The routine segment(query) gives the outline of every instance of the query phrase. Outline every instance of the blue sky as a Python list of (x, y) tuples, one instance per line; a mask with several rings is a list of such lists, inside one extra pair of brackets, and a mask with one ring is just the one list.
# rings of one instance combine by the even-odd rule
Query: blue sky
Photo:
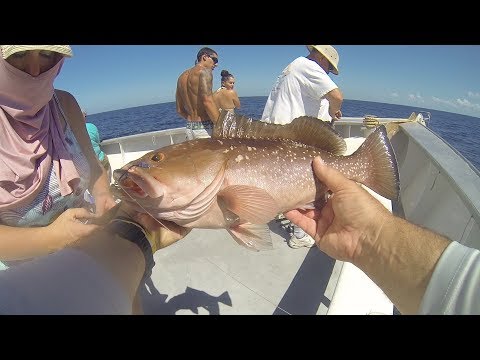
[[(80, 105), (90, 114), (138, 106), (174, 101), (177, 78), (182, 71), (194, 65), (197, 52), (203, 46), (212, 47), (219, 55), (219, 65), (214, 71), (214, 90), (220, 86), (220, 73), (224, 68), (236, 76), (236, 91), (241, 96), (267, 96), (278, 75), (289, 62), (299, 56), (306, 56), (308, 53), (304, 45), (227, 45), (201, 44), (197, 45), (72, 45), (74, 57), (66, 60), (61, 73), (56, 80), (55, 87), (71, 92), (77, 99)], [(340, 75), (330, 75), (342, 91), (345, 99), (372, 101), (420, 107), (480, 117), (480, 45), (338, 45)]]

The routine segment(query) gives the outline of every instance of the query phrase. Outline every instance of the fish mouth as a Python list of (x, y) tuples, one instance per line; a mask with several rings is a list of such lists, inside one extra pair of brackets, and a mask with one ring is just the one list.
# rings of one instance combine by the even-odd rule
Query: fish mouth
[(163, 188), (157, 179), (149, 174), (149, 173), (142, 168), (134, 165), (128, 169), (116, 169), (113, 173), (113, 177), (115, 181), (123, 190), (128, 192), (129, 195), (133, 195), (138, 198), (144, 198), (148, 197), (153, 198), (158, 198), (163, 196), (164, 192)]

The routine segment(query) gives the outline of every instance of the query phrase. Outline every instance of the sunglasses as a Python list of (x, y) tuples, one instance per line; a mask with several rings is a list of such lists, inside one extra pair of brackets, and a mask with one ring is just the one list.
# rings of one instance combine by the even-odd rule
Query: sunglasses
[(215, 65), (216, 64), (218, 63), (218, 58), (213, 56), (207, 55), (207, 56), (211, 58)]

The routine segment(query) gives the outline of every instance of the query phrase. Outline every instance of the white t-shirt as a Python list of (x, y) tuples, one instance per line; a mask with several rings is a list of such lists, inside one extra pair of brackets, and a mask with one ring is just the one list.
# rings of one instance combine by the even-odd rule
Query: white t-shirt
[(325, 121), (330, 121), (329, 108), (329, 101), (323, 97), (330, 91), (338, 87), (331, 79), (321, 66), (315, 62), (305, 57), (299, 57), (292, 62), (286, 67), (278, 78), (271, 91), (266, 103), (261, 120), (267, 122), (283, 125), (289, 123), (294, 119), (301, 116), (310, 116), (317, 117)]
[(445, 250), (439, 260), (435, 268), (421, 303), (419, 314), (441, 314), (445, 315), (480, 314), (480, 250), (467, 247), (457, 242), (453, 241)]

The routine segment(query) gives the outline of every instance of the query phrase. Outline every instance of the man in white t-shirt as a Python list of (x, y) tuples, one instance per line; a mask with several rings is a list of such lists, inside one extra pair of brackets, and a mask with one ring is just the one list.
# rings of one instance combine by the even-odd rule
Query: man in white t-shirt
[[(343, 100), (343, 94), (328, 74), (332, 73), (338, 75), (339, 54), (332, 45), (306, 45), (310, 55), (299, 57), (292, 61), (282, 72), (271, 90), (264, 109), (261, 121), (284, 125), (289, 123), (294, 119), (301, 116), (312, 116), (333, 124), (334, 120), (340, 119), (342, 115), (341, 108)], [(288, 243), (291, 248), (312, 247), (316, 244), (314, 240), (299, 227), (294, 226), (292, 236)]]

